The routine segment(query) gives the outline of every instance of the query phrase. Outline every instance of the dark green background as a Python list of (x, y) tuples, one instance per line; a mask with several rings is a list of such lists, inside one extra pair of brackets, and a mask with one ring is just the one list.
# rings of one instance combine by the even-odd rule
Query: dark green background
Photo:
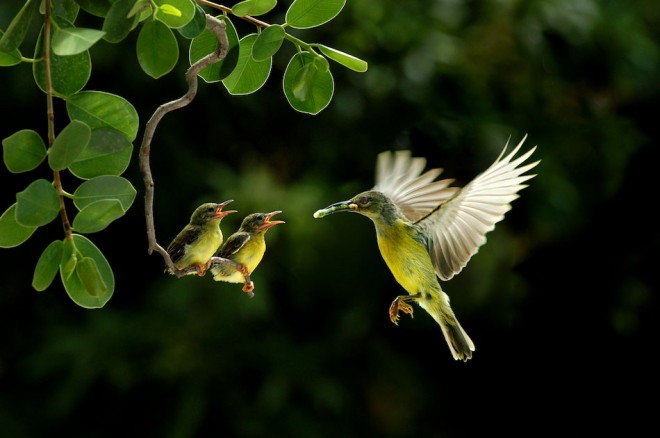
[[(267, 256), (254, 274), (255, 297), (250, 301), (237, 285), (213, 282), (211, 278), (176, 278), (163, 274), (161, 256), (148, 256), (142, 201), (144, 190), (136, 159), (125, 174), (139, 191), (130, 213), (104, 231), (89, 236), (106, 255), (116, 274), (116, 291), (103, 310), (83, 310), (71, 302), (58, 282), (41, 294), (30, 287), (33, 268), (43, 248), (63, 235), (57, 222), (38, 230), (22, 247), (0, 250), (0, 433), (4, 436), (42, 436), (59, 432), (72, 436), (385, 436), (535, 436), (544, 431), (567, 436), (605, 436), (622, 427), (624, 437), (653, 426), (657, 409), (643, 400), (657, 396), (658, 283), (653, 255), (657, 248), (657, 182), (660, 69), (660, 9), (655, 1), (439, 1), (350, 0), (339, 18), (316, 30), (294, 33), (306, 41), (318, 41), (369, 61), (369, 71), (361, 75), (332, 64), (336, 90), (331, 106), (316, 117), (295, 113), (285, 101), (280, 80), (293, 48), (286, 44), (264, 89), (248, 97), (230, 97), (220, 84), (203, 84), (191, 106), (166, 116), (155, 136), (152, 151), (157, 239), (165, 247), (201, 202), (231, 200), (239, 213), (222, 221), (227, 235), (247, 213), (280, 209), (287, 224), (269, 230)], [(383, 150), (409, 148), (463, 186), (496, 158), (509, 136), (515, 144), (527, 132), (527, 146), (539, 145), (537, 175), (462, 274), (444, 285), (457, 316), (478, 347), (470, 363), (454, 362), (437, 325), (421, 309), (395, 326), (388, 321), (387, 306), (402, 291), (379, 256), (372, 223), (357, 215), (336, 215), (317, 221), (313, 211), (372, 187), (375, 156)], [(92, 49), (93, 71), (87, 89), (117, 93), (135, 104), (143, 127), (157, 106), (183, 94), (186, 54), (170, 75), (154, 81), (138, 70), (134, 33), (120, 45), (101, 43)], [(29, 65), (0, 69), (0, 138), (25, 128), (46, 132), (45, 96), (34, 86)], [(14, 175), (0, 168), (0, 209), (4, 211), (33, 178), (52, 178), (44, 165), (33, 173)], [(0, 27), (5, 27), (20, 1), (0, 5)], [(57, 102), (57, 131), (68, 122), (61, 102)], [(64, 186), (72, 193), (79, 181), (66, 176)], [(253, 30), (238, 23), (240, 34)]]

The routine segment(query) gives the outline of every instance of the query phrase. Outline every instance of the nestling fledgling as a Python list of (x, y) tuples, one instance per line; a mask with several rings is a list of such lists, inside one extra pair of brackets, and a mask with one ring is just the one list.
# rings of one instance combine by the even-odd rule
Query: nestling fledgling
[(286, 223), (279, 220), (271, 221), (272, 217), (282, 211), (274, 211), (269, 213), (253, 213), (244, 218), (238, 231), (230, 236), (221, 247), (218, 256), (239, 263), (242, 267), (240, 271), (231, 266), (224, 264), (214, 264), (210, 269), (214, 280), (235, 283), (244, 283), (243, 290), (253, 297), (254, 283), (245, 283), (245, 275), (251, 274), (260, 263), (266, 251), (265, 236), (266, 231), (276, 225)]
[(511, 208), (510, 203), (518, 197), (517, 192), (527, 186), (522, 183), (534, 177), (525, 173), (536, 166), (539, 161), (523, 165), (534, 151), (535, 147), (513, 160), (525, 140), (526, 135), (512, 152), (504, 156), (508, 143), (492, 165), (463, 188), (450, 187), (454, 179), (434, 180), (442, 173), (443, 169), (432, 169), (422, 174), (427, 159), (411, 156), (410, 151), (384, 152), (378, 156), (376, 170), (376, 185), (372, 190), (360, 193), (349, 200), (333, 204), (314, 213), (316, 219), (337, 212), (355, 212), (370, 218), (375, 226), (379, 249), (387, 265), (397, 281), (409, 294), (396, 297), (390, 307), (389, 315), (392, 322), (398, 325), (399, 311), (412, 315), (414, 309), (409, 303), (416, 302), (431, 315), (440, 326), (454, 359), (465, 361), (471, 359), (476, 347), (454, 315), (448, 296), (442, 289), (438, 280), (447, 281), (460, 272), (470, 259), (486, 241), (485, 237)]
[[(204, 203), (193, 212), (189, 222), (167, 247), (167, 251), (176, 268), (181, 270), (195, 266), (198, 276), (203, 276), (210, 265), (210, 259), (223, 242), (223, 235), (220, 229), (220, 222), (225, 216), (238, 211), (234, 210), (223, 211), (223, 208), (234, 200), (228, 200), (221, 203)], [(172, 273), (169, 269), (165, 270)]]

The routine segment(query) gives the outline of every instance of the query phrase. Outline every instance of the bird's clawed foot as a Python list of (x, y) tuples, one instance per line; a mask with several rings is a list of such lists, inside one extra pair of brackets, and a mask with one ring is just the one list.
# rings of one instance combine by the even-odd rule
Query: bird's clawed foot
[(249, 298), (253, 298), (254, 296), (254, 283), (251, 281), (249, 273), (247, 267), (241, 264), (239, 269), (238, 269), (244, 277), (244, 284), (242, 288), (243, 291), (246, 292)]
[(406, 302), (417, 299), (415, 296), (398, 296), (392, 303), (389, 309), (389, 313), (391, 322), (398, 326), (399, 310), (414, 317), (413, 312), (413, 307)]
[(208, 270), (211, 265), (211, 261), (210, 259), (205, 263), (207, 264), (195, 264), (194, 266), (197, 270), (197, 274), (200, 278), (201, 277), (205, 275), (206, 270)]

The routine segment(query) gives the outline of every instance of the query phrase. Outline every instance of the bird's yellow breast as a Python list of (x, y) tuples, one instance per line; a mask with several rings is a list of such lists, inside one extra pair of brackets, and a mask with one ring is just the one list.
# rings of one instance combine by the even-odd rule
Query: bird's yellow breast
[(202, 233), (195, 242), (187, 246), (185, 254), (179, 262), (178, 264), (185, 267), (194, 264), (205, 264), (215, 253), (223, 241), (223, 237), (218, 227), (213, 227), (216, 229), (210, 229)]
[(421, 242), (414, 238), (416, 231), (404, 222), (399, 220), (392, 226), (377, 230), (378, 244), (381, 253), (385, 261), (398, 283), (410, 294), (414, 294), (424, 291), (429, 292), (440, 288), (438, 283), (428, 250)]

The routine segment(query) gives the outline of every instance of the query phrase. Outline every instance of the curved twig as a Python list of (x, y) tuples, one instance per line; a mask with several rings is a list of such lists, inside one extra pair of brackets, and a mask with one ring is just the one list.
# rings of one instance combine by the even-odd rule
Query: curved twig
[(206, 28), (215, 34), (219, 42), (218, 49), (194, 63), (187, 71), (185, 75), (188, 86), (187, 92), (180, 98), (159, 106), (146, 124), (143, 139), (141, 145), (139, 162), (145, 185), (145, 213), (148, 242), (148, 254), (152, 254), (154, 250), (163, 257), (167, 266), (174, 275), (181, 277), (189, 273), (185, 270), (180, 270), (175, 267), (168, 253), (156, 240), (153, 211), (154, 191), (154, 183), (149, 160), (150, 156), (151, 144), (157, 125), (167, 113), (187, 106), (196, 97), (198, 86), (198, 73), (206, 67), (224, 59), (228, 53), (229, 45), (226, 33), (226, 22), (206, 14)]

